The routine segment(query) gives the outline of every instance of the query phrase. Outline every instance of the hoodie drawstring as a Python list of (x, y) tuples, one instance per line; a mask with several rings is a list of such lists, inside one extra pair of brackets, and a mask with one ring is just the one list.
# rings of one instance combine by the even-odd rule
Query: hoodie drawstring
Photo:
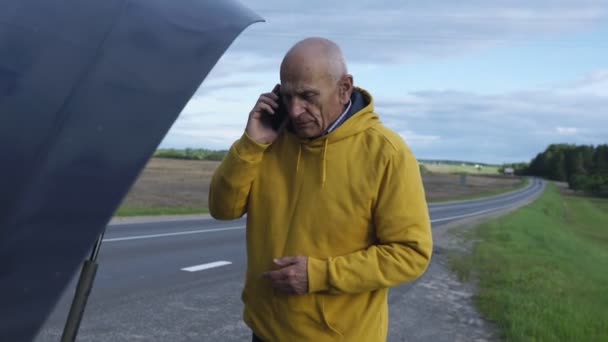
[[(328, 139), (325, 139), (323, 147), (322, 158), (321, 173), (322, 171), (322, 186), (323, 188), (326, 181), (326, 173), (327, 155), (328, 143)], [(300, 143), (298, 146), (298, 152), (296, 164), (296, 175), (299, 171), (300, 164), (301, 162), (302, 146)]]
[(325, 140), (323, 152), (322, 174), (322, 186), (323, 188), (326, 180), (326, 157), (328, 145), (328, 139), (326, 138)]
[(298, 173), (299, 169), (300, 162), (301, 156), (301, 144), (298, 144), (298, 154), (296, 166), (296, 174)]

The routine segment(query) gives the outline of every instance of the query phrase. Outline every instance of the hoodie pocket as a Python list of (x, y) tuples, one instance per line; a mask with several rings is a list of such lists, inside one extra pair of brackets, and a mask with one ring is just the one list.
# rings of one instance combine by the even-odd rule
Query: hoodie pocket
[(324, 295), (317, 295), (317, 301), (321, 314), (322, 320), (326, 327), (342, 340), (344, 337), (343, 333), (339, 330), (336, 327), (335, 323), (333, 323), (333, 319), (328, 315), (326, 309), (325, 310), (326, 300), (326, 296)]
[(388, 325), (388, 314), (387, 289), (382, 290), (352, 294), (325, 294), (319, 295), (324, 320), (326, 325), (332, 329), (335, 333), (340, 335), (343, 339), (359, 341), (379, 341), (386, 340)]
[(289, 295), (285, 297), (286, 301), (280, 301), (289, 306), (288, 310), (278, 310), (277, 320), (285, 320), (286, 326), (291, 326), (295, 331), (299, 331), (300, 336), (314, 337), (316, 341), (343, 341), (343, 334), (332, 326), (326, 318), (323, 311), (323, 301), (322, 296), (315, 294), (306, 294), (304, 295)]

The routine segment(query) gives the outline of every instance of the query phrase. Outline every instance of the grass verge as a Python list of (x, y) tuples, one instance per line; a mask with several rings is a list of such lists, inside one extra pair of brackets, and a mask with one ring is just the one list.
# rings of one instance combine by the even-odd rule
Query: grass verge
[(451, 257), (451, 266), (463, 279), (473, 275), (478, 282), (478, 294), (476, 302), (481, 312), (489, 319), (496, 322), (507, 341), (601, 341), (608, 335), (608, 200), (602, 200), (560, 195), (555, 186), (550, 186), (539, 200), (516, 212), (477, 227), (470, 232), (468, 237), (477, 241), (472, 253)]
[(174, 215), (201, 214), (206, 214), (209, 212), (207, 208), (190, 208), (168, 207), (120, 207), (115, 214), (115, 216), (120, 217), (147, 216)]

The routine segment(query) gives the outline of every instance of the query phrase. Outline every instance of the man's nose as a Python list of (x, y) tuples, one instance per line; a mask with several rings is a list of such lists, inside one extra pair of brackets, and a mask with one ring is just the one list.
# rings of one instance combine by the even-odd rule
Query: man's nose
[(305, 107), (302, 102), (301, 100), (300, 100), (296, 97), (295, 97), (291, 99), (287, 105), (287, 109), (289, 116), (293, 118), (297, 118), (300, 115), (305, 111)]

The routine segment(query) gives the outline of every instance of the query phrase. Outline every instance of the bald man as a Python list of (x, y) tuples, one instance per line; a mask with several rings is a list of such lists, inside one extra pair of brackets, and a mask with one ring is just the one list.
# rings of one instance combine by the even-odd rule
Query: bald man
[(431, 258), (432, 242), (427, 204), (416, 158), (400, 136), (382, 124), (374, 109), (372, 96), (364, 89), (354, 86), (341, 50), (334, 42), (321, 38), (309, 38), (295, 44), (285, 55), (280, 68), (280, 83), (271, 92), (262, 94), (251, 111), (242, 137), (234, 143), (212, 179), (209, 196), (210, 211), (213, 217), (224, 220), (235, 219), (247, 214), (246, 240), (248, 261), (245, 287), (242, 294), (245, 322), (253, 330), (253, 341), (386, 341), (388, 328), (388, 288), (417, 279), (425, 271)]

